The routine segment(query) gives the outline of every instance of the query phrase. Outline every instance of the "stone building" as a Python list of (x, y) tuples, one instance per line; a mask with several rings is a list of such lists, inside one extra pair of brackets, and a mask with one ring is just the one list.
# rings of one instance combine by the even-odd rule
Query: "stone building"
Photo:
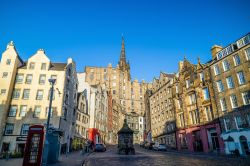
[(112, 94), (112, 98), (114, 99), (121, 104), (123, 108), (122, 109), (127, 112), (135, 112), (139, 114), (143, 114), (145, 110), (144, 103), (144, 94), (147, 88), (148, 84), (143, 81), (139, 84), (138, 80), (131, 81), (130, 69), (130, 65), (126, 60), (125, 47), (124, 40), (122, 37), (122, 46), (120, 55), (120, 59), (118, 63), (117, 67), (112, 67), (111, 63), (106, 67), (95, 67), (87, 66), (85, 67), (86, 77), (86, 83), (87, 81), (90, 85), (105, 84), (107, 88), (107, 89), (111, 89)]
[(39, 124), (46, 124), (48, 113), (49, 102), (51, 85), (48, 81), (49, 78), (54, 78), (57, 80), (54, 87), (54, 92), (51, 117), (50, 126), (60, 130), (64, 132), (64, 135), (61, 139), (61, 149), (65, 151), (70, 149), (74, 135), (76, 109), (77, 97), (77, 89), (78, 83), (75, 68), (75, 64), (71, 58), (68, 59), (67, 63), (57, 63), (51, 62), (42, 49), (39, 50), (25, 62), (21, 59), (16, 50), (12, 41), (7, 46), (7, 48), (2, 55), (0, 67), (0, 104), (0, 141), (1, 151), (19, 152), (23, 152), (28, 131), (30, 125)]
[(151, 113), (150, 115), (151, 119), (151, 125), (152, 135), (154, 142), (165, 144), (170, 148), (176, 148), (175, 129), (175, 114), (173, 105), (172, 94), (172, 86), (174, 74), (168, 74), (161, 72), (160, 75), (159, 79), (154, 78), (152, 85), (152, 93), (149, 99), (150, 103)]
[(177, 127), (176, 136), (177, 146), (178, 150), (184, 149), (188, 149), (190, 151), (198, 151), (209, 152), (213, 151), (217, 152), (223, 149), (223, 143), (220, 137), (221, 132), (219, 124), (218, 119), (217, 109), (214, 94), (212, 81), (209, 68), (209, 63), (201, 64), (199, 60), (197, 65), (192, 64), (184, 58), (184, 62), (179, 62), (179, 71), (175, 76), (172, 91), (173, 89), (173, 98), (175, 107), (176, 117), (176, 123)]
[(214, 97), (216, 101), (222, 132), (221, 137), (223, 138), (225, 145), (225, 152), (228, 154), (232, 153), (236, 151), (243, 155), (249, 154), (250, 150), (250, 84), (250, 33), (242, 37), (238, 40), (234, 42), (223, 48), (219, 46), (213, 46), (211, 50), (212, 54), (212, 62), (210, 68), (213, 84), (215, 95)]
[(107, 91), (104, 86), (96, 85), (91, 86), (96, 88), (95, 97), (95, 105), (94, 122), (94, 128), (98, 129), (98, 131), (100, 135), (100, 140), (97, 142), (102, 142), (104, 143), (109, 142), (108, 137), (108, 96)]
[(112, 141), (113, 144), (117, 144), (118, 136), (117, 134), (120, 129), (122, 128), (125, 117), (126, 112), (122, 110), (122, 107), (120, 103), (117, 103), (113, 98), (112, 103), (112, 130), (113, 134)]
[(87, 91), (87, 89), (83, 90), (85, 91), (79, 92), (78, 91), (77, 102), (77, 106), (76, 121), (75, 132), (75, 136), (73, 144), (75, 146), (75, 150), (76, 149), (82, 148), (85, 142), (87, 141), (88, 137), (89, 122), (90, 120), (88, 104)]
[(145, 136), (144, 141), (147, 142), (152, 142), (151, 126), (151, 121), (150, 100), (149, 101), (151, 94), (152, 96), (152, 90), (148, 89), (145, 94), (144, 96), (145, 108), (145, 115), (144, 113), (145, 117), (144, 115), (145, 119)]
[(77, 75), (79, 82), (79, 86), (78, 91), (86, 91), (87, 100), (89, 116), (89, 118), (88, 139), (89, 139), (95, 143), (101, 142), (105, 143), (109, 143), (108, 122), (108, 92), (105, 85), (101, 85), (99, 84), (95, 85), (91, 85), (87, 82), (85, 81), (86, 75), (86, 73), (77, 73)]
[(134, 143), (140, 143), (141, 141), (139, 126), (139, 114), (138, 114), (135, 112), (129, 112), (131, 113), (127, 113), (125, 114), (125, 118), (127, 121), (128, 127), (134, 131), (133, 135), (133, 139)]

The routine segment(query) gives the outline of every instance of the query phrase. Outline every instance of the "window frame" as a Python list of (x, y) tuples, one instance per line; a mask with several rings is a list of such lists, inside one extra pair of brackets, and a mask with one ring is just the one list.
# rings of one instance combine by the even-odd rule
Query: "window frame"
[[(5, 128), (4, 134), (7, 135), (12, 135), (14, 131), (14, 123), (6, 123)], [(12, 130), (8, 129), (10, 130), (7, 130), (8, 125), (10, 129), (11, 126), (11, 129)], [(6, 132), (8, 131), (12, 131), (9, 133)]]
[[(233, 77), (231, 76), (226, 77), (227, 87), (228, 89), (233, 89), (235, 85), (234, 86)], [(231, 86), (228, 86), (231, 85)], [(231, 78), (229, 79), (229, 78)], [(231, 80), (229, 81), (229, 80)], [(230, 82), (231, 81), (231, 82)]]
[[(243, 71), (239, 71), (238, 73), (237, 71), (237, 76), (239, 85), (243, 85), (247, 82), (246, 81)], [(241, 76), (241, 77), (240, 78), (240, 76)]]
[[(40, 89), (38, 89), (36, 95), (36, 100), (43, 100), (43, 98), (44, 90)], [(40, 92), (42, 92), (42, 95), (40, 95), (42, 97), (39, 97), (39, 91)]]

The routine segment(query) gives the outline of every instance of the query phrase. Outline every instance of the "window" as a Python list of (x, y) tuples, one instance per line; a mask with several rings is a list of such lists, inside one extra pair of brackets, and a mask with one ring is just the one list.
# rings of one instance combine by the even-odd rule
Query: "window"
[(113, 90), (113, 94), (116, 94), (116, 92), (117, 91)]
[(8, 72), (3, 72), (2, 78), (7, 78), (8, 74)]
[(202, 73), (204, 72), (200, 73), (200, 81), (202, 81), (203, 83), (204, 79), (204, 73)]
[(215, 75), (219, 75), (220, 74), (220, 70), (218, 65), (217, 63), (214, 67), (214, 73)]
[(245, 50), (246, 54), (246, 59), (249, 60), (250, 60), (250, 47)]
[(35, 106), (34, 113), (33, 117), (35, 118), (39, 118), (40, 116), (41, 110), (41, 106)]
[(46, 75), (42, 74), (41, 74), (39, 78), (39, 84), (41, 84), (41, 85), (45, 84), (46, 79)]
[(39, 90), (37, 91), (36, 100), (42, 100), (43, 98), (43, 90)]
[(12, 105), (11, 107), (10, 105), (10, 108), (8, 116), (11, 117), (15, 117), (16, 115), (17, 110), (17, 106)]
[(223, 92), (224, 91), (224, 87), (221, 80), (217, 81), (217, 84), (218, 92)]
[(243, 93), (242, 92), (242, 96), (244, 105), (249, 105), (250, 103), (250, 91), (248, 91)]
[(23, 81), (24, 75), (22, 74), (18, 74), (17, 73), (15, 82), (18, 83), (22, 83)]
[(115, 81), (114, 83), (113, 81), (113, 87), (117, 86), (116, 85)]
[(238, 106), (237, 99), (235, 94), (234, 94), (230, 96), (230, 99), (232, 108), (237, 108)]
[(234, 117), (236, 118), (237, 128), (240, 129), (238, 128), (243, 128), (244, 124), (243, 126), (244, 123), (241, 117), (240, 116), (236, 116), (238, 117)]
[(42, 63), (41, 66), (41, 70), (46, 70), (46, 63)]
[(34, 62), (30, 62), (29, 67), (29, 69), (33, 70), (35, 67), (35, 63)]
[(230, 65), (227, 59), (226, 59), (222, 62), (224, 71), (228, 71), (230, 69)]
[(222, 111), (226, 111), (227, 109), (226, 101), (225, 98), (221, 98), (223, 99), (220, 99), (220, 102)]
[(178, 89), (178, 85), (175, 86), (176, 91), (177, 95), (179, 93)]
[(116, 79), (116, 75), (115, 76), (114, 74), (113, 79)]
[(230, 89), (234, 88), (234, 84), (232, 76), (230, 76), (226, 78), (227, 85), (228, 89)]
[(190, 86), (190, 80), (188, 80), (190, 79), (186, 80), (186, 88), (188, 89)]
[(6, 61), (6, 65), (10, 65), (11, 63), (11, 59), (7, 59)]
[(19, 99), (20, 95), (20, 89), (14, 89), (12, 96), (12, 99)]
[(208, 100), (210, 98), (208, 88), (206, 87), (207, 88), (203, 88), (203, 94), (204, 100)]
[(205, 106), (205, 112), (207, 121), (211, 121), (212, 119), (212, 112), (211, 107), (207, 106), (206, 108)]
[(0, 94), (1, 95), (5, 95), (6, 93), (6, 89), (1, 89)]
[(29, 99), (30, 89), (25, 89), (23, 90), (23, 94), (22, 98), (25, 99)]
[(32, 74), (27, 74), (26, 79), (26, 84), (31, 84), (33, 76)]
[(22, 105), (21, 107), (20, 105), (20, 112), (19, 116), (21, 117), (25, 117), (27, 110), (27, 106), (26, 105)]
[(235, 56), (234, 54), (234, 58), (233, 56), (235, 66), (238, 66), (241, 62), (240, 63), (240, 58), (238, 54), (236, 54)]
[(189, 112), (190, 116), (191, 124), (197, 124), (198, 122), (198, 117), (199, 119), (198, 114), (198, 110), (194, 110)]
[(242, 71), (238, 72), (237, 74), (239, 85), (245, 84), (246, 80), (245, 82), (245, 78), (244, 75)]
[(14, 124), (10, 123), (6, 123), (5, 130), (5, 134), (8, 135), (13, 134), (14, 126)]
[(28, 135), (29, 128), (29, 124), (23, 124), (21, 130), (21, 135)]
[(230, 119), (229, 118), (225, 118), (224, 121), (225, 130), (227, 131), (231, 130), (232, 126), (231, 122), (230, 124)]

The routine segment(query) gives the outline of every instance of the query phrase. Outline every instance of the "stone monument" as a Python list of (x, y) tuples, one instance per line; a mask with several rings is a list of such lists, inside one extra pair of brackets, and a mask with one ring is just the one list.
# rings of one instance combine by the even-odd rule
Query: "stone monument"
[(129, 154), (133, 154), (133, 155), (135, 154), (135, 150), (133, 144), (133, 135), (134, 131), (128, 127), (127, 121), (125, 118), (124, 122), (123, 127), (119, 130), (117, 134), (118, 134), (118, 153), (120, 154), (124, 154), (128, 155)]

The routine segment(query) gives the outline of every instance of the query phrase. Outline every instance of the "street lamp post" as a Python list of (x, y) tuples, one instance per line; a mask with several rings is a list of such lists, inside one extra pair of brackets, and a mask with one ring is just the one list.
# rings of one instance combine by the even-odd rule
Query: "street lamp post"
[(51, 114), (52, 102), (53, 100), (54, 86), (56, 79), (50, 78), (48, 81), (51, 83), (50, 96), (49, 108), (48, 112), (47, 125), (46, 124), (47, 128), (46, 133), (46, 138), (47, 138), (49, 127)]
[(49, 149), (48, 134), (50, 122), (51, 112), (52, 104), (54, 89), (54, 85), (56, 81), (56, 79), (51, 78), (48, 80), (51, 84), (50, 95), (50, 99), (49, 106), (48, 115), (46, 127), (46, 134), (43, 152), (43, 156), (42, 159), (43, 165), (46, 165), (47, 163), (47, 161)]

